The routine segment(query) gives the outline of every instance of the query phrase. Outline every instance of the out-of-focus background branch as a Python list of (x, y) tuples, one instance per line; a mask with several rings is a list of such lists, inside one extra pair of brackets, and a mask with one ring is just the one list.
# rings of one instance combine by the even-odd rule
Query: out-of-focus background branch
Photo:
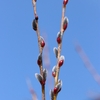
[[(82, 48), (78, 42), (75, 42), (75, 48), (77, 52), (82, 60), (85, 66), (89, 71), (93, 77), (96, 82), (100, 85), (100, 76), (90, 61)], [(90, 95), (90, 99), (96, 100), (100, 100), (100, 94), (98, 95), (93, 95), (95, 94), (90, 92), (89, 97)]]

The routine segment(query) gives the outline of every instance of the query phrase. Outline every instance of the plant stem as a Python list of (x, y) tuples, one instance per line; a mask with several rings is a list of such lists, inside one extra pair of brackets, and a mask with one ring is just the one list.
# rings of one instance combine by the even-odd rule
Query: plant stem
[(45, 100), (45, 85), (43, 85), (42, 88), (42, 100)]
[[(57, 85), (59, 76), (60, 69), (58, 64), (59, 60), (61, 54), (62, 42), (59, 44), (58, 45), (58, 53), (57, 62), (56, 69), (57, 67), (56, 72), (55, 83), (55, 87)], [(65, 13), (65, 8), (67, 8), (63, 6), (62, 9), (62, 13), (61, 24), (61, 28), (60, 31), (62, 35), (64, 33), (63, 26), (64, 17)], [(57, 94), (54, 94), (54, 100), (57, 100)]]
[[(39, 29), (38, 23), (38, 19), (36, 22), (37, 26), (37, 30), (36, 31), (38, 40), (39, 52), (41, 55), (43, 50), (43, 49), (40, 44), (41, 40)], [(36, 17), (37, 16), (36, 7), (36, 0), (32, 0), (33, 7), (34, 11), (34, 16)], [(45, 85), (44, 85), (40, 88), (42, 88), (42, 100), (45, 100)], [(43, 65), (39, 66), (40, 70), (40, 73), (43, 77), (43, 66), (41, 66)]]
[(56, 100), (57, 99), (57, 95), (55, 93), (53, 100)]

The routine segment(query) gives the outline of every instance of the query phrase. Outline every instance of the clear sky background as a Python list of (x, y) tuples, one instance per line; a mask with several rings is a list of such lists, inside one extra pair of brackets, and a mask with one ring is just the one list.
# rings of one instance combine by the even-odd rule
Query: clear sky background
[[(36, 34), (32, 29), (32, 21), (34, 17), (33, 11), (32, 2), (31, 0), (0, 0), (0, 100), (31, 100), (31, 95), (29, 91), (28, 87), (26, 83), (26, 78), (29, 77), (32, 83), (32, 85), (38, 96), (39, 100), (41, 100), (41, 88), (39, 83), (35, 78), (34, 74), (39, 71), (39, 69), (36, 62), (39, 50), (38, 49), (37, 38)], [(57, 100), (88, 100), (88, 96), (90, 92), (91, 93), (100, 94), (100, 85), (98, 85), (96, 81), (95, 81), (90, 73), (84, 65), (83, 62), (76, 51), (73, 43), (76, 39), (80, 44), (81, 46), (84, 50), (91, 62), (99, 74), (100, 74), (100, 0), (69, 0), (69, 2), (67, 6), (66, 13), (65, 15), (69, 18), (69, 22), (68, 29), (65, 31), (63, 39), (62, 52), (60, 53), (66, 57), (65, 62), (61, 69), (60, 74), (60, 79), (62, 79), (63, 83), (62, 91), (59, 93), (58, 98)], [(49, 48), (50, 64), (50, 68), (51, 70), (54, 65), (56, 65), (56, 60), (55, 56), (53, 52), (53, 47), (57, 46), (56, 39), (57, 33), (60, 29), (61, 16), (62, 8), (62, 0), (37, 0), (37, 11), (39, 18), (39, 28), (41, 35), (45, 35), (46, 33)], [(50, 100), (49, 95), (49, 91), (48, 86), (46, 86), (47, 100)]]

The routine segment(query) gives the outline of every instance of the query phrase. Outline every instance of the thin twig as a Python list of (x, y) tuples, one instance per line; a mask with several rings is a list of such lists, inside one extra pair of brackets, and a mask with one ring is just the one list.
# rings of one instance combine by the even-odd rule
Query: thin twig
[(45, 37), (46, 44), (44, 50), (45, 53), (43, 55), (44, 62), (44, 66), (48, 71), (48, 79), (47, 80), (49, 89), (51, 89), (53, 87), (53, 83), (51, 75), (50, 66), (50, 61), (49, 54), (49, 50), (47, 38), (46, 33), (44, 37)]
[[(55, 87), (58, 83), (58, 81), (60, 69), (58, 63), (59, 65), (58, 61), (59, 63), (59, 59), (61, 55), (62, 41), (59, 45), (58, 43), (58, 51), (57, 62), (56, 69), (57, 67), (56, 72), (55, 83)], [(66, 6), (63, 5), (62, 9), (62, 13), (61, 24), (61, 28), (60, 31), (62, 35), (64, 33), (63, 24), (65, 13)], [(57, 98), (57, 94), (54, 94), (54, 96), (53, 100), (56, 100)]]
[(63, 27), (63, 22), (65, 15), (66, 6), (63, 6), (62, 9), (62, 14), (61, 25), (61, 29), (60, 30), (62, 34), (64, 32)]
[(89, 70), (93, 77), (96, 82), (100, 85), (100, 76), (97, 72), (93, 65), (91, 63), (87, 56), (80, 45), (78, 44), (80, 43), (76, 43), (75, 46), (75, 48), (77, 52), (80, 56), (87, 69)]
[(38, 100), (37, 95), (33, 88), (32, 87), (31, 82), (29, 78), (28, 77), (26, 81), (30, 92), (32, 96), (32, 100)]
[[(55, 86), (58, 82), (59, 72), (60, 70), (58, 66), (58, 63), (61, 53), (62, 41), (59, 45), (58, 43), (58, 51), (57, 64), (57, 70), (55, 80)], [(62, 14), (61, 26), (61, 30), (60, 30), (63, 35), (63, 27), (62, 29), (63, 25), (63, 22), (65, 10), (65, 7), (63, 5)]]
[(45, 100), (45, 85), (43, 85), (42, 88), (42, 100)]
[[(40, 35), (38, 23), (38, 19), (37, 21), (36, 25), (37, 23), (37, 28), (36, 32), (37, 34), (38, 40), (39, 52), (42, 53), (42, 49), (40, 45)], [(36, 1), (34, 0), (32, 0), (32, 2), (34, 10), (34, 16), (37, 17), (36, 6)]]
[[(41, 55), (43, 50), (43, 49), (40, 44), (41, 42), (40, 34), (39, 29), (38, 20), (36, 21), (37, 29), (36, 31), (38, 39), (39, 52)], [(36, 0), (32, 0), (32, 1), (34, 12), (35, 19), (37, 17), (36, 6)], [(46, 85), (42, 86), (42, 100), (45, 100), (45, 86)], [(40, 69), (40, 73), (43, 77), (43, 68), (42, 64), (39, 66)]]

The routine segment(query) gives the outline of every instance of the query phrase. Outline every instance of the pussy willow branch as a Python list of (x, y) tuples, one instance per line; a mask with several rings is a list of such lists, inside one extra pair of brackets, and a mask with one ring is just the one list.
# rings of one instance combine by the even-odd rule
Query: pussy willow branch
[(65, 15), (66, 6), (63, 5), (62, 10), (62, 14), (61, 25), (61, 29), (60, 30), (62, 34), (64, 32), (63, 27), (63, 23)]
[[(39, 52), (41, 55), (43, 50), (42, 47), (40, 45), (40, 39), (41, 41), (39, 30), (38, 19), (36, 22), (37, 26), (37, 30), (36, 31), (38, 39)], [(33, 7), (34, 11), (34, 16), (37, 17), (36, 6), (36, 0), (32, 0)], [(41, 86), (42, 90), (42, 100), (45, 100), (45, 85), (41, 85), (42, 87)], [(40, 70), (40, 73), (43, 77), (43, 67), (42, 66), (43, 65), (39, 66)]]
[(35, 18), (37, 14), (36, 11), (36, 0), (32, 0), (32, 3), (34, 12)]
[[(40, 35), (39, 30), (38, 21), (37, 19), (37, 23), (35, 24), (37, 24), (37, 28), (36, 32), (37, 34), (38, 40), (39, 52), (42, 53), (42, 49), (40, 45)], [(32, 0), (33, 7), (34, 11), (34, 16), (37, 17), (36, 6), (36, 0)]]
[[(59, 72), (60, 71), (58, 65), (58, 63), (61, 53), (62, 41), (59, 45), (58, 43), (58, 51), (57, 64), (57, 70), (55, 80), (55, 86), (58, 82)], [(63, 28), (63, 23), (65, 11), (65, 7), (63, 5), (62, 14), (61, 26), (61, 30), (60, 30), (63, 35), (63, 30), (62, 26)]]
[[(59, 60), (61, 53), (62, 41), (59, 45), (58, 43), (58, 52), (57, 63), (56, 68), (57, 68), (56, 72), (55, 83), (55, 87), (58, 82), (59, 75), (60, 69), (58, 65)], [(62, 13), (61, 24), (61, 29), (60, 30), (61, 34), (64, 34), (63, 25), (63, 24), (65, 13), (66, 6), (63, 5), (62, 9)], [(57, 94), (54, 95), (54, 100), (58, 99), (57, 98)]]

